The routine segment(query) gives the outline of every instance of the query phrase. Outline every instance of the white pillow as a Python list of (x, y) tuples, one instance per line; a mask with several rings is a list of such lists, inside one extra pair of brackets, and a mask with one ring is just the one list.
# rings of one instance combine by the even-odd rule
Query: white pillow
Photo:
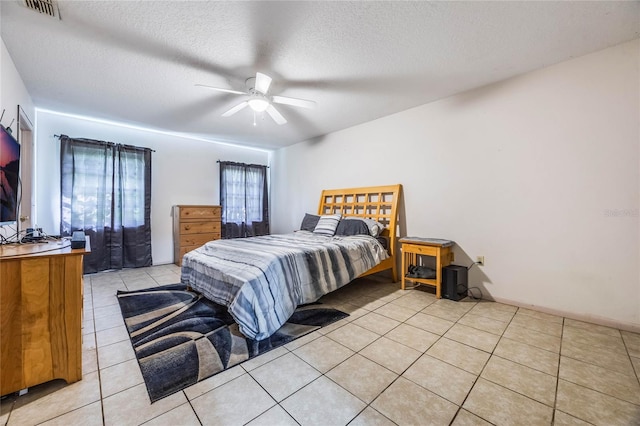
[(364, 218), (366, 219), (362, 219), (367, 225), (369, 229), (371, 236), (376, 237), (380, 235), (384, 229), (385, 225), (372, 219)]
[(334, 235), (337, 227), (341, 218), (341, 214), (336, 214), (332, 215), (322, 215), (319, 220), (313, 232), (318, 234), (330, 236)]

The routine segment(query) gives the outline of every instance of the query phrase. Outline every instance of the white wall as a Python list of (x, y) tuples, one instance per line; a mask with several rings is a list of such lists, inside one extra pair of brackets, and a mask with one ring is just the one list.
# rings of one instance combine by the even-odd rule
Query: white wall
[(478, 255), (486, 256), (486, 267), (471, 269), (470, 285), (477, 286), (493, 298), (631, 326), (640, 326), (639, 218), (640, 164), (639, 52), (640, 42), (636, 40), (495, 84), (412, 109), (276, 151), (272, 163), (272, 230), (283, 233), (298, 227), (305, 211), (316, 212), (320, 189), (402, 183), (404, 190), (404, 233), (417, 236), (447, 238), (457, 241), (456, 263), (467, 265)]
[[(13, 135), (17, 137), (18, 133), (17, 120), (18, 122), (17, 110), (18, 104), (33, 123), (35, 115), (33, 102), (17, 69), (3, 41), (0, 39), (1, 43), (0, 50), (0, 111), (5, 110), (4, 116), (1, 123), (7, 128), (13, 119), (14, 120), (12, 125)], [(15, 234), (16, 226), (6, 226), (0, 228), (0, 234), (7, 236)], [(21, 172), (21, 178), (24, 183), (30, 180), (30, 176), (26, 176)]]
[(69, 136), (102, 140), (150, 148), (156, 151), (152, 155), (152, 195), (151, 210), (152, 248), (153, 264), (173, 263), (172, 206), (178, 204), (219, 204), (219, 168), (215, 161), (224, 160), (268, 165), (269, 152), (185, 138), (106, 123), (99, 122), (37, 110), (36, 205), (36, 224), (50, 234), (59, 234), (60, 214), (60, 167), (59, 140), (54, 135), (65, 134)]
[(18, 72), (12, 59), (3, 41), (2, 40), (0, 48), (0, 109), (6, 109), (2, 122), (6, 128), (13, 118), (14, 122), (11, 127), (16, 133), (17, 113), (17, 106), (20, 105), (32, 122), (34, 118), (34, 105), (22, 79)]

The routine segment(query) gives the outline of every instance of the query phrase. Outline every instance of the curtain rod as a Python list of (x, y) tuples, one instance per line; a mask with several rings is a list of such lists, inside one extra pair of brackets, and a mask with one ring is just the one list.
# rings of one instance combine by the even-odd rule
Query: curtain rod
[[(69, 138), (72, 139), (77, 139), (93, 141), (106, 143), (108, 144), (119, 145), (132, 148), (148, 150), (152, 152), (156, 152), (156, 150), (144, 147), (137, 147), (132, 145), (115, 143), (115, 142), (102, 141), (92, 140), (84, 138)], [(59, 139), (63, 136), (67, 136), (65, 135), (60, 135), (54, 134), (53, 136)]]
[(239, 165), (252, 166), (257, 166), (269, 168), (271, 167), (269, 166), (258, 164), (249, 164), (236, 162), (226, 161), (217, 160), (216, 162), (219, 163), (223, 162), (231, 164)]

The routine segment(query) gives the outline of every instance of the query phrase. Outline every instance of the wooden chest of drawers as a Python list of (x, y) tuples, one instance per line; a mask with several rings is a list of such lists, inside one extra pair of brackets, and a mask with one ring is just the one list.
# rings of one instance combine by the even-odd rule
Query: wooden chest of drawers
[(71, 249), (69, 242), (58, 244), (56, 242), (0, 246), (0, 298), (2, 305), (0, 309), (0, 346), (2, 350), (0, 356), (0, 396), (56, 379), (63, 379), (69, 384), (82, 379), (83, 255), (90, 252), (90, 242), (88, 238), (84, 249)]
[(174, 250), (174, 263), (179, 266), (185, 253), (201, 246), (209, 241), (220, 239), (221, 235), (221, 206), (191, 205), (177, 205), (173, 207), (173, 228)]

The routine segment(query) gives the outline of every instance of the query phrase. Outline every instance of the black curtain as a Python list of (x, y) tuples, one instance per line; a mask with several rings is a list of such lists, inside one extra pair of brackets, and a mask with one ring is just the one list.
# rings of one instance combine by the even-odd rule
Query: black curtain
[(222, 209), (222, 238), (239, 238), (263, 235), (269, 234), (268, 188), (267, 171), (267, 166), (232, 162), (226, 162), (220, 161), (220, 202)]
[(104, 270), (150, 266), (152, 262), (151, 251), (150, 207), (151, 201), (151, 149), (87, 139), (75, 138), (61, 135), (61, 235), (70, 235), (75, 231), (80, 230), (90, 237), (91, 253), (84, 256), (84, 273), (92, 273)]

